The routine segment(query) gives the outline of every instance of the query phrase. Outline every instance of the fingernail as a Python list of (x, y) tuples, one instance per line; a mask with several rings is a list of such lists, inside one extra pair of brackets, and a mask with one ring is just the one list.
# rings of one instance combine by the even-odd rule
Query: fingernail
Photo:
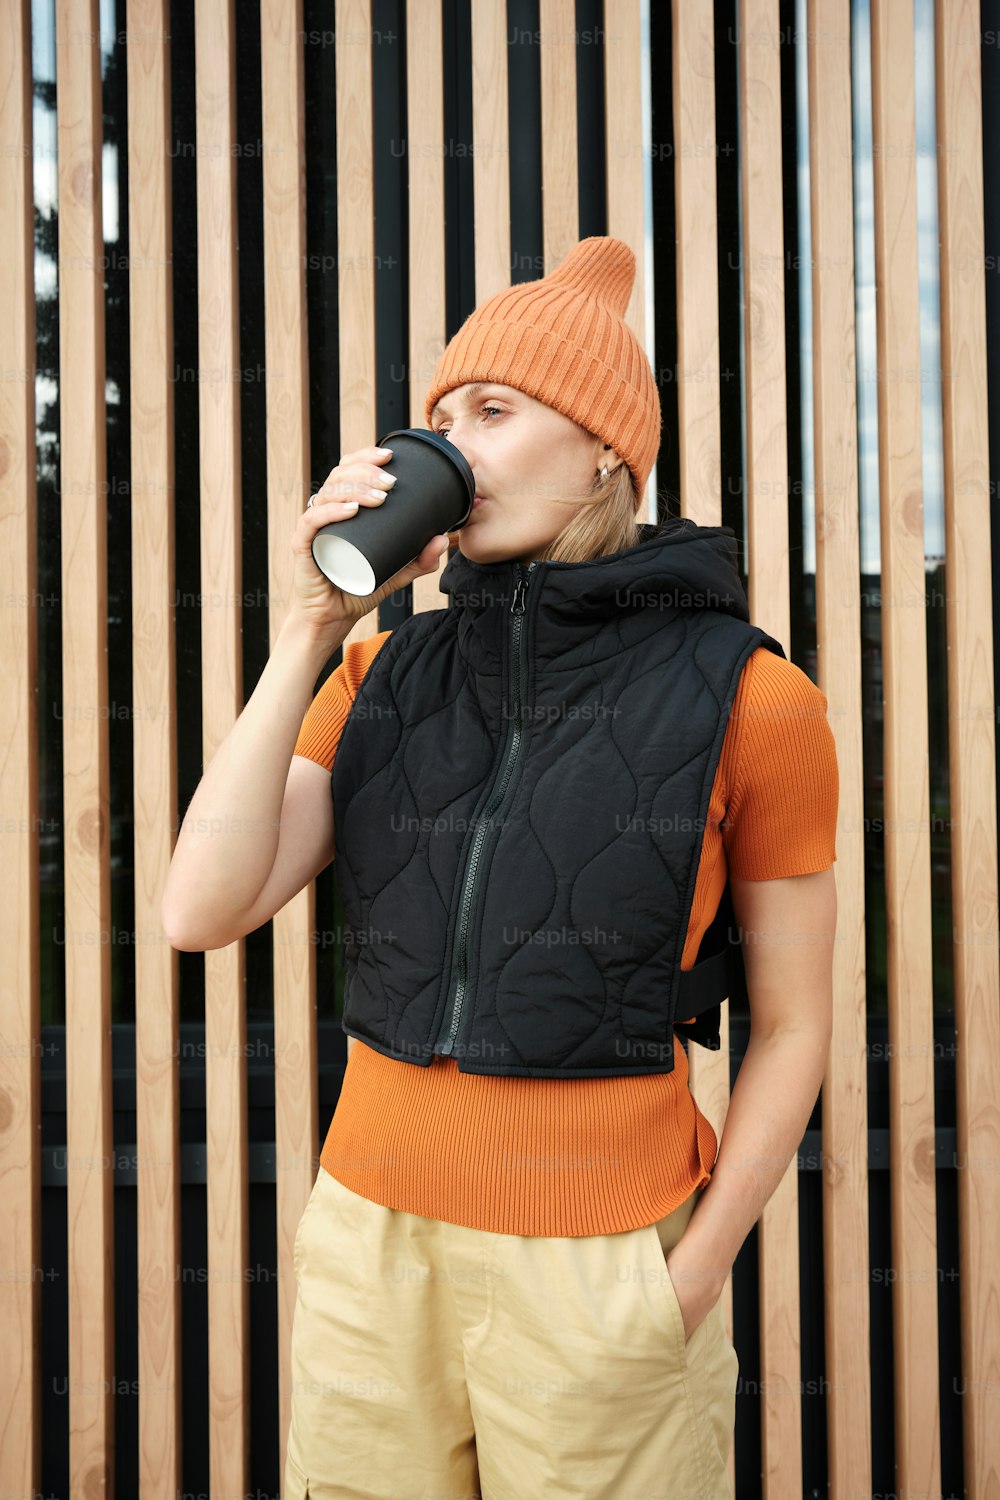
[(384, 448), (378, 447), (375, 451), (381, 454), (390, 455), (393, 450), (389, 448)]
[(387, 486), (391, 488), (396, 482), (397, 476), (387, 474), (384, 476), (384, 480)]

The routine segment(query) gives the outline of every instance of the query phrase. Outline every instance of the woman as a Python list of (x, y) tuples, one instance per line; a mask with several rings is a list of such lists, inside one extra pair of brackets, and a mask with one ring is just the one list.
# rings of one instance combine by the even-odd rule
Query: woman
[[(748, 617), (730, 529), (635, 520), (661, 437), (659, 400), (648, 360), (624, 321), (635, 257), (620, 240), (584, 239), (549, 277), (504, 291), (477, 308), (444, 350), (426, 399), (426, 419), (469, 459), (480, 499), (440, 579), (450, 604), (344, 648), (343, 661), (310, 705), (311, 685), (356, 621), (396, 588), (436, 568), (449, 539), (440, 537), (368, 600), (342, 595), (312, 565), (309, 542), (319, 527), (391, 495), (391, 453), (368, 448), (342, 458), (295, 531), (296, 596), (257, 689), (199, 785), (177, 844), (164, 899), (164, 925), (177, 947), (221, 947), (265, 922), (335, 857), (345, 909), (347, 1072), (294, 1249), (297, 1289), (285, 1496), (535, 1497), (726, 1496), (739, 1360), (725, 1330), (720, 1295), (739, 1249), (795, 1153), (822, 1081), (831, 1033), (837, 762), (823, 694)], [(681, 1034), (718, 1048), (718, 1008), (735, 973), (714, 957), (730, 900), (741, 938), (752, 1026), (720, 1141), (692, 1099)], [(261, 809), (245, 834), (236, 807)]]

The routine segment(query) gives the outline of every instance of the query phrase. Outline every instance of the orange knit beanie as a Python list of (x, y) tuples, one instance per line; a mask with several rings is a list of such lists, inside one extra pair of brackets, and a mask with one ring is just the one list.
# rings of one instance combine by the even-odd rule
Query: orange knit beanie
[(635, 255), (626, 243), (613, 237), (599, 236), (582, 239), (551, 274), (539, 280), (519, 284), (495, 294), (469, 315), (440, 356), (425, 402), (425, 417), (429, 427), (434, 406), (445, 392), (472, 381), (490, 381), (511, 386), (556, 409), (611, 445), (630, 469), (640, 501), (659, 448), (662, 417), (657, 387), (648, 357), (624, 319), (635, 275)]

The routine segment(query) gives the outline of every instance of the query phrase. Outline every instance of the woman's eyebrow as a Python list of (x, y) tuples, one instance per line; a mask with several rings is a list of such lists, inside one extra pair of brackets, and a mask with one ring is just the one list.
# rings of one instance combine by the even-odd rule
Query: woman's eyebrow
[[(491, 388), (491, 382), (483, 382), (472, 385), (465, 395), (464, 400), (466, 404), (471, 404), (476, 401), (483, 392)], [(432, 420), (436, 417), (443, 417), (448, 415), (444, 396), (435, 406), (431, 414)]]

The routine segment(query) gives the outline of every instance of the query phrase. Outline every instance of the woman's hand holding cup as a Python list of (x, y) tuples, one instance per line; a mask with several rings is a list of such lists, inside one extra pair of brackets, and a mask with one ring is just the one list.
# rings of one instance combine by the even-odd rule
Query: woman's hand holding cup
[(391, 450), (369, 446), (343, 456), (301, 516), (291, 543), (295, 561), (291, 612), (316, 635), (343, 634), (398, 588), (403, 587), (417, 577), (436, 570), (449, 542), (444, 533), (432, 537), (418, 555), (369, 596), (359, 596), (336, 587), (317, 566), (312, 555), (313, 538), (323, 527), (354, 516), (360, 506), (380, 506), (390, 497), (394, 480), (382, 467), (392, 457)]

